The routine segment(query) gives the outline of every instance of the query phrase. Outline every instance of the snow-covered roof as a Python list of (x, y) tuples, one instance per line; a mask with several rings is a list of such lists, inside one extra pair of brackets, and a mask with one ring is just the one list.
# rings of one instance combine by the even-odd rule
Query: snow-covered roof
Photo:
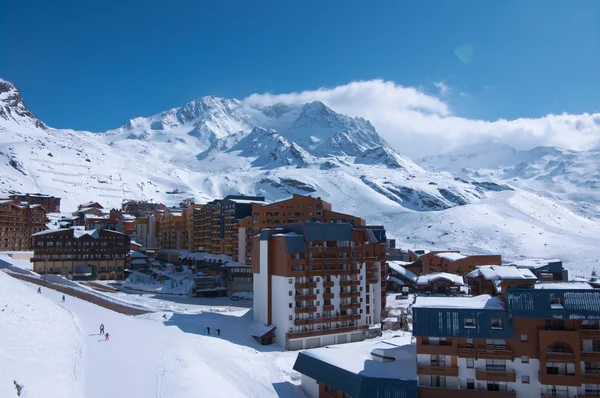
[(253, 322), (247, 329), (252, 337), (261, 337), (276, 328), (276, 326), (274, 325), (267, 326), (262, 323), (258, 322)]
[[(303, 351), (303, 354), (352, 373), (367, 377), (407, 380), (416, 380), (416, 346), (411, 343), (410, 335), (406, 334), (385, 340), (367, 340), (360, 342), (329, 346)], [(372, 358), (375, 356), (380, 357), (394, 358), (394, 361), (383, 361)]]
[(408, 270), (403, 266), (407, 265), (412, 263), (408, 262), (400, 261), (388, 261), (388, 264), (390, 268), (399, 274), (404, 276), (414, 281), (415, 281), (417, 280), (417, 276), (412, 272)]
[(73, 231), (73, 233), (74, 237), (79, 238), (85, 235), (89, 235), (95, 238), (99, 238), (98, 231), (99, 230), (89, 230), (79, 229), (74, 228)]
[(32, 236), (38, 236), (55, 233), (61, 231), (67, 230), (69, 228), (63, 228), (59, 229), (51, 229), (38, 232), (31, 235)]
[(236, 203), (243, 204), (250, 204), (254, 203), (259, 204), (269, 204), (269, 202), (267, 201), (261, 200), (257, 200), (239, 199), (227, 199), (229, 200)]
[(485, 265), (487, 266), (478, 266), (477, 269), (471, 272), (466, 275), (467, 278), (477, 278), (481, 276), (487, 280), (537, 280), (537, 278), (529, 269), (523, 268), (518, 268), (514, 266)]
[(455, 261), (466, 258), (468, 257), (459, 253), (451, 252), (443, 252), (441, 253), (437, 253), (433, 255), (436, 256), (436, 257), (450, 261)]
[(532, 268), (533, 269), (543, 267), (551, 263), (556, 263), (562, 261), (559, 259), (523, 259), (525, 260), (520, 260), (512, 263), (514, 264), (511, 265), (514, 265), (518, 267), (528, 268)]
[(471, 297), (428, 297), (418, 296), (416, 302), (411, 308), (452, 308), (477, 309), (504, 310), (505, 308), (503, 303), (499, 296), (493, 297), (488, 294)]
[(148, 256), (143, 253), (136, 251), (130, 251), (130, 257), (133, 258), (148, 258)]
[(446, 280), (456, 285), (460, 286), (464, 286), (464, 281), (462, 276), (443, 272), (438, 272), (440, 273), (435, 273), (423, 275), (417, 277), (417, 284), (422, 285), (431, 283), (437, 280), (442, 279)]
[(401, 286), (405, 286), (407, 284), (401, 280), (393, 276), (388, 276), (387, 279), (388, 282), (393, 282)]
[(289, 232), (285, 233), (280, 233), (274, 234), (271, 236), (303, 236), (293, 232)]
[(538, 289), (561, 289), (565, 290), (578, 289), (585, 290), (594, 288), (588, 283), (586, 282), (572, 281), (568, 282), (544, 282), (536, 283), (535, 288)]

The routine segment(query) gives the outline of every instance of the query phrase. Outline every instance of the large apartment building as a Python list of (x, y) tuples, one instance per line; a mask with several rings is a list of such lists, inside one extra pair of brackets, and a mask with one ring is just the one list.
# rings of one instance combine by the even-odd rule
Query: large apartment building
[(483, 279), (475, 283), (481, 291), (491, 293), (472, 297), (419, 297), (413, 307), (413, 333), (417, 342), (417, 368), (420, 398), (443, 398), (453, 395), (469, 398), (507, 398), (556, 397), (566, 398), (588, 396), (600, 396), (600, 292), (583, 283), (536, 283), (536, 278), (530, 271), (506, 267), (483, 267), (469, 276), (469, 279)]
[(157, 210), (163, 210), (167, 207), (164, 204), (141, 201), (127, 200), (129, 201), (124, 201), (121, 205), (121, 210), (123, 213), (132, 215), (137, 218), (142, 217), (146, 217), (152, 215), (154, 215)]
[(237, 247), (238, 249), (236, 224), (242, 219), (251, 215), (253, 203), (265, 203), (265, 198), (256, 196), (233, 195), (229, 195), (222, 199), (212, 201), (206, 204), (201, 208), (200, 212), (195, 218), (199, 224), (197, 228), (200, 234), (200, 247), (202, 251), (236, 257)]
[(60, 204), (61, 198), (56, 197), (49, 195), (38, 193), (28, 193), (26, 194), (15, 194), (10, 196), (10, 198), (19, 202), (23, 202), (27, 203), (31, 205), (40, 205), (48, 212), (53, 212), (60, 213)]
[(44, 231), (33, 234), (31, 238), (33, 246), (34, 254), (30, 261), (33, 263), (33, 271), (42, 274), (48, 273), (66, 275), (72, 278), (78, 275), (95, 276), (99, 279), (123, 279), (125, 266), (127, 262), (130, 248), (130, 237), (126, 234), (109, 230), (86, 230), (70, 228)]
[(382, 310), (385, 306), (385, 279), (386, 243), (385, 230), (381, 227), (356, 227), (348, 223), (326, 223), (306, 222), (262, 230), (259, 236), (254, 238), (251, 270), (254, 275), (254, 320), (268, 326), (275, 326), (275, 342), (287, 349), (294, 350), (362, 340), (373, 332), (378, 333)]
[(251, 265), (253, 237), (258, 234), (264, 228), (271, 228), (283, 224), (306, 222), (343, 222), (358, 226), (364, 226), (366, 221), (361, 218), (332, 211), (332, 205), (320, 198), (293, 194), (293, 198), (269, 204), (256, 203), (252, 204), (251, 216), (240, 220), (235, 229), (235, 240), (239, 246), (235, 249), (234, 260)]
[(183, 221), (183, 209), (173, 208), (167, 208), (156, 211), (156, 247), (165, 250), (178, 249), (182, 249)]
[(4, 199), (0, 199), (0, 251), (24, 251), (31, 250), (31, 242), (30, 235), (47, 229), (46, 223), (49, 221), (46, 216), (46, 210), (39, 204), (31, 204), (20, 201), (22, 200)]
[(190, 206), (182, 210), (182, 227), (181, 248), (185, 249), (192, 252), (198, 250), (200, 243), (200, 237), (198, 233), (198, 229), (194, 226), (195, 218), (195, 214), (199, 212), (203, 206), (202, 204), (190, 204)]

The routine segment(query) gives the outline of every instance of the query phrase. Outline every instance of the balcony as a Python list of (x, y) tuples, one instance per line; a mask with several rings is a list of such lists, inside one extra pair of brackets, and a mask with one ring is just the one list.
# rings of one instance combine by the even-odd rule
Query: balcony
[(476, 379), (479, 380), (491, 381), (504, 382), (516, 382), (516, 375), (514, 371), (510, 371), (504, 370), (505, 371), (497, 370), (476, 370)]
[(547, 374), (545, 368), (539, 372), (539, 380), (541, 384), (556, 386), (573, 386), (577, 387), (581, 386), (581, 379), (572, 374)]
[(295, 286), (296, 289), (307, 289), (316, 288), (316, 282), (306, 282), (304, 283), (296, 283)]
[(323, 285), (326, 289), (328, 287), (332, 287), (334, 286), (334, 282), (332, 281), (325, 281), (324, 280)]
[(360, 285), (360, 281), (358, 280), (347, 280), (345, 281), (340, 281), (340, 286), (346, 287), (349, 286), (358, 286)]
[(451, 344), (438, 345), (432, 344), (422, 344), (417, 346), (417, 351), (419, 354), (438, 355), (456, 355), (456, 347)]
[(493, 391), (483, 390), (453, 389), (419, 386), (418, 393), (418, 398), (446, 398), (452, 395), (456, 395), (462, 398), (516, 398), (516, 393), (512, 392)]
[(334, 298), (334, 294), (332, 293), (323, 293), (323, 299), (328, 300), (330, 300)]
[(370, 277), (366, 279), (367, 283), (370, 284), (377, 284), (378, 282), (378, 278), (376, 277)]
[(583, 361), (592, 361), (594, 362), (599, 361), (600, 363), (600, 351), (596, 351), (592, 352), (581, 351), (580, 354), (580, 359)]
[(317, 307), (313, 306), (309, 307), (295, 307), (294, 312), (298, 314), (303, 313), (315, 313), (317, 309)]
[(352, 303), (348, 304), (341, 304), (340, 307), (341, 310), (347, 310), (355, 308), (360, 308), (361, 306), (361, 304), (359, 303)]
[(361, 314), (354, 314), (356, 315), (335, 316), (327, 317), (323, 317), (308, 319), (298, 319), (294, 320), (294, 325), (297, 326), (308, 325), (312, 325), (326, 323), (342, 322), (347, 321), (349, 322), (361, 320)]
[(359, 275), (360, 273), (360, 269), (350, 269), (349, 272), (350, 275)]
[(513, 352), (511, 349), (503, 348), (495, 348), (487, 347), (485, 348), (481, 348), (477, 349), (476, 356), (479, 359), (498, 359), (513, 360)]
[(596, 369), (595, 371), (599, 372), (597, 373), (587, 373), (588, 371), (586, 368), (586, 373), (582, 373), (582, 382), (585, 384), (593, 384), (600, 385), (600, 370)]
[(417, 374), (422, 375), (446, 376), (451, 377), (458, 377), (458, 367), (450, 366), (417, 366)]
[(363, 331), (368, 329), (368, 325), (364, 325), (360, 326), (345, 327), (326, 329), (316, 330), (301, 332), (295, 332), (287, 333), (287, 339), (293, 339), (310, 337), (326, 335), (334, 334), (349, 333)]
[(460, 357), (464, 357), (475, 358), (476, 354), (476, 350), (473, 348), (458, 348), (457, 353), (458, 356)]
[(600, 329), (580, 329), (579, 332), (581, 339), (591, 339), (600, 340)]
[(546, 355), (546, 360), (550, 362), (570, 363), (574, 363), (575, 361), (575, 357), (573, 353), (555, 352), (547, 352)]
[(313, 294), (309, 294), (305, 295), (296, 295), (295, 298), (296, 301), (309, 301), (316, 300), (317, 296)]
[(342, 292), (340, 293), (340, 297), (343, 298), (360, 297), (361, 293), (357, 291), (353, 292)]
[(334, 310), (334, 306), (332, 305), (323, 305), (323, 311), (332, 311)]

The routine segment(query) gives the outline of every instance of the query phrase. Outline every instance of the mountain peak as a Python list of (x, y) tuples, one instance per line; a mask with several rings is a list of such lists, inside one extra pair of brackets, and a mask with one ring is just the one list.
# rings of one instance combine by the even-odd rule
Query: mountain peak
[(25, 105), (20, 92), (16, 86), (11, 82), (0, 78), (0, 118), (10, 121), (14, 121), (18, 124), (32, 124), (38, 128), (45, 129), (48, 127), (38, 119), (34, 114), (29, 111)]

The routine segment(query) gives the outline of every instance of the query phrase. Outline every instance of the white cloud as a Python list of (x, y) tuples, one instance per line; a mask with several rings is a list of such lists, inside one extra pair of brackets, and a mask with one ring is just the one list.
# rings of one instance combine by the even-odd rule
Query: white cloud
[(491, 121), (464, 118), (452, 114), (448, 103), (433, 95), (426, 94), (414, 88), (401, 86), (389, 81), (373, 80), (355, 82), (333, 88), (325, 88), (297, 93), (279, 94), (254, 94), (245, 99), (248, 103), (267, 105), (277, 103), (302, 103), (319, 100), (338, 112), (353, 116), (359, 116), (369, 119), (383, 137), (400, 151), (415, 158), (448, 151), (464, 145), (472, 144), (492, 139), (511, 145), (518, 149), (529, 149), (541, 145), (556, 146), (580, 151), (600, 146), (600, 114), (573, 114), (550, 115), (541, 118)]
[(439, 81), (441, 82), (434, 82), (433, 85), (438, 89), (441, 96), (444, 96), (448, 94), (450, 90), (450, 87), (446, 85), (444, 81)]

